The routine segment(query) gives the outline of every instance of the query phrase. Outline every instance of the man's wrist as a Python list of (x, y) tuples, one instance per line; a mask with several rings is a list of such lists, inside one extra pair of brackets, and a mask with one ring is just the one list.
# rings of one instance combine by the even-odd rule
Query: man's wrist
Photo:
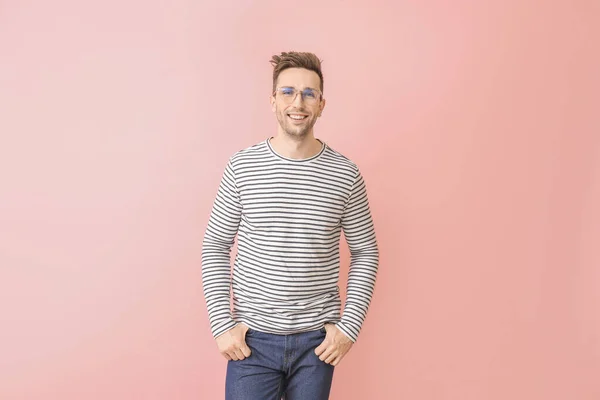
[(213, 335), (214, 339), (216, 339), (225, 333), (229, 331), (239, 324), (239, 323), (232, 319), (228, 319), (230, 320), (227, 320), (223, 323), (213, 329)]
[(354, 343), (355, 341), (356, 343), (356, 339), (351, 333), (351, 332), (345, 325), (342, 321), (339, 322), (334, 325), (350, 340)]

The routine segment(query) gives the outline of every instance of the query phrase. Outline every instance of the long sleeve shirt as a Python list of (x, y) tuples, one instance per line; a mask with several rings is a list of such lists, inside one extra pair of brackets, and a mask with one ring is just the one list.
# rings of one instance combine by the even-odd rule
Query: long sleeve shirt
[[(265, 140), (253, 146), (237, 152), (227, 162), (212, 208), (203, 241), (202, 256), (202, 282), (212, 333), (215, 338), (242, 322), (253, 329), (274, 334), (290, 334), (319, 329), (326, 323), (333, 323), (355, 343), (359, 334), (372, 298), (379, 261), (379, 253), (364, 180), (356, 164), (324, 143), (320, 152), (312, 157), (300, 160), (286, 158), (275, 152), (269, 141)], [(351, 255), (344, 310), (342, 315), (338, 282), (340, 266), (339, 244), (342, 229)], [(237, 254), (231, 271), (231, 251), (237, 234)]]

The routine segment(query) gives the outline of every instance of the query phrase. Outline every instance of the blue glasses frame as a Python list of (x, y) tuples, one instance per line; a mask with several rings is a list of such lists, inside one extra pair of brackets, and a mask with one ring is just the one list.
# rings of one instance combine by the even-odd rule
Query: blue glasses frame
[[(279, 92), (282, 96), (282, 97), (286, 103), (290, 103), (294, 102), (298, 94), (301, 93), (301, 97), (302, 101), (309, 103), (310, 102), (319, 102), (322, 98), (322, 93), (320, 90), (311, 88), (306, 88), (300, 91), (293, 87), (285, 86), (276, 89), (273, 93), (274, 97)], [(287, 94), (283, 92), (285, 90), (291, 90), (292, 92)], [(318, 96), (309, 97), (316, 93)]]

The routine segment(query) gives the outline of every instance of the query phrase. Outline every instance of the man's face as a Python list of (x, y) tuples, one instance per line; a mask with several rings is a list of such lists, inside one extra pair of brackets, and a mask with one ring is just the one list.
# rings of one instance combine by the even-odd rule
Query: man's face
[[(311, 132), (313, 127), (321, 113), (325, 105), (325, 100), (319, 97), (317, 101), (312, 103), (298, 93), (291, 103), (287, 102), (281, 92), (276, 92), (271, 98), (272, 111), (276, 114), (280, 129), (288, 135), (301, 139)], [(288, 68), (279, 74), (276, 86), (278, 88), (293, 88), (299, 91), (309, 88), (315, 89), (319, 92), (320, 84), (320, 77), (313, 71), (301, 68)]]

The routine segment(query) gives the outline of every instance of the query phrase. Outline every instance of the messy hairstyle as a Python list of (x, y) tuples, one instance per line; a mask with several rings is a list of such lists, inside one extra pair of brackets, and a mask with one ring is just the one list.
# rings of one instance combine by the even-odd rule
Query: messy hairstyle
[(289, 52), (283, 52), (279, 55), (273, 55), (270, 62), (273, 66), (273, 93), (276, 89), (276, 85), (279, 74), (284, 70), (290, 68), (302, 68), (313, 71), (320, 77), (320, 91), (323, 92), (323, 77), (321, 69), (321, 61), (315, 54), (307, 52), (297, 52), (291, 51)]

